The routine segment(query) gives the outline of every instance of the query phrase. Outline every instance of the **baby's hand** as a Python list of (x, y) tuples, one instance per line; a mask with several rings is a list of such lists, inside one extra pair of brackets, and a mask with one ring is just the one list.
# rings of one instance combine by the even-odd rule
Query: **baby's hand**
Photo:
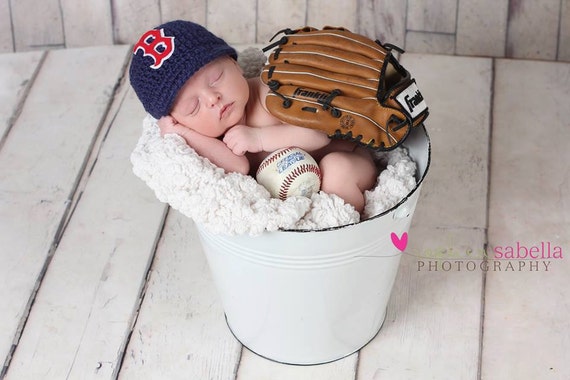
[(263, 147), (259, 128), (254, 128), (243, 125), (236, 125), (228, 130), (224, 136), (223, 141), (234, 154), (242, 156), (247, 152), (256, 153), (262, 151)]
[(173, 117), (169, 116), (163, 116), (156, 122), (159, 127), (161, 136), (163, 137), (167, 134), (177, 134), (183, 137), (187, 129), (187, 128), (178, 123)]

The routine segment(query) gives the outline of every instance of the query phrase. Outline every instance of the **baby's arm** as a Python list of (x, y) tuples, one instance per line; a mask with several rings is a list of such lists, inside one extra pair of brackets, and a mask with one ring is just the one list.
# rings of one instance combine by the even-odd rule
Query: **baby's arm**
[(256, 153), (261, 151), (268, 152), (272, 152), (278, 149), (293, 146), (309, 151), (313, 151), (323, 147), (329, 144), (330, 140), (325, 133), (320, 131), (282, 123), (270, 114), (265, 105), (264, 100), (268, 94), (269, 88), (263, 84), (260, 78), (252, 78), (248, 82), (252, 91), (248, 118), (257, 120), (254, 124), (265, 126), (252, 128), (245, 125), (236, 125), (226, 132), (224, 141), (229, 148), (236, 154), (240, 155), (246, 152)]
[(244, 155), (239, 156), (235, 154), (221, 141), (215, 138), (202, 135), (197, 132), (178, 123), (171, 116), (166, 116), (157, 121), (162, 135), (172, 133), (177, 134), (184, 138), (188, 145), (194, 149), (197, 154), (210, 160), (212, 163), (228, 172), (236, 172), (248, 175), (250, 167), (248, 159)]
[(243, 125), (239, 125), (232, 127), (225, 135), (224, 142), (236, 155), (242, 155), (246, 152), (256, 153), (261, 151), (272, 152), (278, 149), (293, 146), (312, 152), (329, 144), (330, 140), (325, 133), (320, 131), (288, 124), (281, 124), (264, 127), (254, 128)]

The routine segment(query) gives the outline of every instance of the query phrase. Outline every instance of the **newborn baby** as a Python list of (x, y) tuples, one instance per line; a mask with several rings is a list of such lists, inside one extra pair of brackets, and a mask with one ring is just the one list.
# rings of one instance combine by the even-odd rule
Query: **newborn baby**
[(361, 213), (365, 207), (364, 192), (375, 185), (378, 173), (370, 152), (352, 142), (329, 139), (324, 132), (284, 123), (272, 116), (265, 107), (265, 98), (269, 90), (258, 78), (246, 79), (236, 60), (237, 54), (233, 48), (198, 24), (186, 21), (171, 21), (146, 32), (135, 45), (130, 71), (131, 83), (146, 111), (157, 119), (162, 134), (174, 133), (180, 135), (196, 152), (227, 172), (254, 173), (265, 156), (278, 149), (291, 146), (296, 146), (309, 152), (319, 164), (322, 175), (321, 191), (331, 194), (336, 194)]

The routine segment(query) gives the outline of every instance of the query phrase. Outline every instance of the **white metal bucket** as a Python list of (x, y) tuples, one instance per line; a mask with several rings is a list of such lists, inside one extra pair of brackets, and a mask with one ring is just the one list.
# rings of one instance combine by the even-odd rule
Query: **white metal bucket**
[(401, 253), (392, 241), (391, 234), (395, 233), (399, 237), (409, 229), (420, 191), (430, 163), (430, 141), (424, 126), (413, 129), (404, 144), (418, 167), (416, 188), (395, 207), (379, 215), (356, 224), (330, 229), (306, 232), (296, 231), (268, 232), (256, 237), (215, 235), (198, 226), (200, 237), (214, 280), (219, 292), (229, 328), (237, 339), (246, 347), (259, 355), (278, 362), (303, 365), (321, 364), (342, 358), (355, 352), (368, 343), (379, 331), (385, 318), (387, 305), (398, 269)]

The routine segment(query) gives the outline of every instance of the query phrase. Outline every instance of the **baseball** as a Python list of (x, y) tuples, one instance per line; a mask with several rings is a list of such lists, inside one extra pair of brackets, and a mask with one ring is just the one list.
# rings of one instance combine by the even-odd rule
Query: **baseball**
[(283, 200), (289, 197), (296, 196), (302, 196), (309, 197), (315, 192), (319, 191), (321, 183), (321, 174), (319, 166), (313, 158), (308, 153), (301, 149), (294, 147), (290, 147), (275, 151), (265, 158), (261, 163), (256, 174), (256, 180), (270, 192), (271, 196)]

